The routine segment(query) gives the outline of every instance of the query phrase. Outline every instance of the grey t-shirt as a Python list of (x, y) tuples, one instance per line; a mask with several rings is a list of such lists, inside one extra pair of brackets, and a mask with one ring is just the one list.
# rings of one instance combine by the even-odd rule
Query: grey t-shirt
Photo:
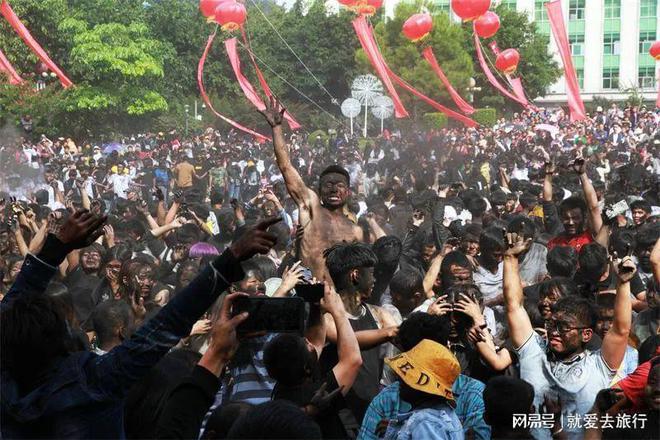
[[(559, 396), (563, 405), (562, 412), (564, 431), (568, 433), (569, 439), (580, 439), (584, 437), (584, 429), (570, 429), (567, 422), (569, 417), (574, 418), (577, 413), (581, 419), (589, 412), (600, 389), (608, 388), (616, 373), (606, 363), (602, 357), (600, 350), (594, 351), (587, 350), (570, 362), (551, 361), (548, 359), (547, 344), (541, 336), (534, 331), (525, 343), (517, 350), (520, 366), (520, 377), (532, 385), (535, 393), (534, 406), (538, 410), (542, 406), (546, 393), (554, 398)], [(552, 437), (549, 429), (532, 429), (532, 433), (535, 438), (541, 440), (550, 440)]]

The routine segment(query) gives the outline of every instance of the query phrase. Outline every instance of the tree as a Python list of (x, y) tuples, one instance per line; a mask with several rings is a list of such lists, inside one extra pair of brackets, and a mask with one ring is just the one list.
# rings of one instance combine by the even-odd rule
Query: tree
[[(545, 95), (547, 89), (560, 78), (561, 72), (557, 63), (549, 52), (549, 36), (539, 32), (535, 23), (530, 22), (526, 14), (515, 11), (501, 4), (496, 10), (500, 18), (501, 25), (499, 30), (494, 37), (482, 40), (484, 52), (494, 63), (495, 57), (487, 45), (492, 41), (496, 41), (501, 50), (514, 47), (521, 54), (516, 76), (521, 77), (526, 93), (530, 99)], [(465, 46), (470, 52), (476, 66), (475, 78), (482, 91), (475, 93), (475, 99), (478, 105), (483, 106), (488, 105), (498, 108), (520, 109), (519, 105), (505, 98), (492, 87), (479, 67), (473, 41), (471, 37), (464, 40)], [(471, 23), (464, 25), (466, 32), (471, 33)], [(502, 83), (507, 86), (506, 79)]]
[[(455, 107), (448, 93), (429, 65), (421, 55), (422, 45), (416, 45), (402, 35), (402, 26), (407, 18), (419, 11), (419, 4), (399, 3), (396, 7), (394, 17), (388, 21), (380, 20), (375, 27), (376, 38), (386, 62), (395, 73), (426, 95), (450, 107)], [(462, 43), (468, 36), (459, 24), (452, 23), (448, 15), (440, 10), (432, 10), (434, 24), (432, 32), (422, 41), (423, 45), (431, 45), (440, 65), (455, 89), (463, 96), (473, 71), (471, 56)], [(415, 97), (404, 92), (400, 95), (406, 107), (414, 116), (435, 110)], [(356, 54), (359, 65), (366, 73), (374, 71), (361, 48)]]

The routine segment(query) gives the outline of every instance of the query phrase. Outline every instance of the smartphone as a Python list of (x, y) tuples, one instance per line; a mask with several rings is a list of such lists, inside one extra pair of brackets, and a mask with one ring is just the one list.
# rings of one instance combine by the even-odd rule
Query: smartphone
[(319, 283), (317, 284), (298, 284), (295, 286), (296, 296), (302, 298), (305, 302), (318, 304), (324, 295), (324, 283)]
[(232, 309), (232, 315), (237, 315), (244, 312), (249, 312), (249, 317), (238, 326), (237, 331), (240, 334), (259, 332), (278, 333), (295, 333), (302, 335), (304, 330), (305, 302), (301, 297), (273, 298), (264, 296), (248, 297), (241, 296), (235, 299)]

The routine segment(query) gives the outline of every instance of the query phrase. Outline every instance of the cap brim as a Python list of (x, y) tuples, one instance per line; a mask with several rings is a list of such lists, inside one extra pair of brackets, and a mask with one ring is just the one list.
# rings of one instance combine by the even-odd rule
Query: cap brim
[(415, 366), (415, 362), (404, 352), (399, 355), (385, 360), (385, 363), (391, 368), (393, 372), (402, 379), (405, 384), (414, 389), (425, 393), (439, 396), (451, 401), (455, 401), (452, 389), (452, 384), (448, 384), (443, 381), (434, 374), (427, 371), (423, 371)]

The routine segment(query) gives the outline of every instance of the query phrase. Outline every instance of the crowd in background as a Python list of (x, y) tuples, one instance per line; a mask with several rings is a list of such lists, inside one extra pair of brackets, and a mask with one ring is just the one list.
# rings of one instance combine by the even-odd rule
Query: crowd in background
[[(660, 399), (660, 310), (656, 291), (660, 268), (660, 112), (642, 108), (619, 108), (614, 104), (575, 124), (560, 110), (523, 111), (490, 127), (389, 131), (362, 146), (342, 130), (312, 139), (299, 132), (286, 135), (288, 157), (274, 155), (273, 144), (211, 129), (187, 138), (174, 133), (140, 134), (117, 143), (98, 145), (66, 138), (50, 139), (32, 132), (17, 142), (0, 142), (0, 292), (2, 296), (2, 437), (255, 438), (331, 438), (394, 439), (427, 438), (658, 438)], [(231, 315), (232, 302), (240, 295), (294, 296), (297, 283), (325, 282), (324, 298), (317, 304), (308, 304), (303, 335), (283, 333), (237, 338), (234, 327), (246, 316)], [(318, 239), (329, 246), (318, 255), (308, 254), (309, 226), (323, 209), (338, 213), (352, 224), (361, 240), (332, 240), (335, 221), (327, 221), (328, 235)], [(304, 186), (321, 195), (316, 209), (296, 190)], [(311, 260), (327, 269), (322, 273), (302, 262)], [(276, 131), (282, 120), (267, 118)]]

